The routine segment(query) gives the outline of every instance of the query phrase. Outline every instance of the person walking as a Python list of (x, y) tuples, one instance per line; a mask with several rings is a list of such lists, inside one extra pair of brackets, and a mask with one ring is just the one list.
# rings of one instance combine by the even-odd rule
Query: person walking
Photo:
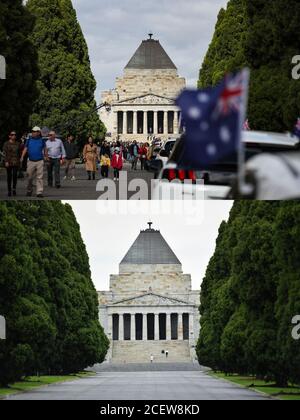
[(134, 141), (130, 148), (130, 151), (132, 163), (132, 170), (137, 170), (137, 165), (139, 157), (139, 147), (137, 143), (137, 141)]
[(64, 146), (66, 154), (66, 158), (65, 175), (64, 180), (68, 180), (69, 173), (71, 173), (71, 181), (76, 181), (76, 160), (78, 156), (79, 152), (79, 149), (77, 145), (74, 140), (74, 136), (70, 134), (71, 135), (68, 135), (67, 139), (64, 144)]
[(147, 159), (148, 149), (146, 143), (142, 145), (139, 152), (140, 154), (141, 168), (142, 172), (145, 168), (145, 164)]
[(53, 188), (53, 173), (54, 171), (55, 185), (57, 189), (61, 188), (60, 170), (60, 166), (64, 164), (64, 159), (66, 158), (66, 154), (65, 149), (63, 143), (60, 139), (56, 138), (56, 134), (55, 131), (49, 131), (49, 138), (46, 144), (46, 148), (48, 156), (47, 160), (48, 180), (48, 186)]
[(120, 154), (120, 150), (117, 146), (117, 148), (115, 148), (115, 151), (112, 157), (112, 160), (111, 165), (114, 170), (114, 181), (118, 181), (119, 179), (119, 174), (120, 172), (123, 168), (123, 157), (121, 152)]
[(100, 159), (97, 146), (94, 142), (93, 138), (89, 136), (88, 142), (85, 146), (83, 151), (83, 155), (85, 164), (85, 166), (88, 176), (88, 180), (95, 180), (96, 176), (97, 166), (97, 160), (101, 160)]
[(153, 364), (154, 360), (154, 356), (152, 355), (151, 354), (150, 359), (151, 364)]
[(12, 131), (9, 135), (9, 140), (5, 143), (3, 148), (4, 156), (4, 162), (7, 173), (7, 177), (8, 197), (15, 196), (17, 195), (16, 189), (17, 189), (18, 174), (20, 166), (21, 150), (21, 144), (17, 141), (17, 137), (16, 132)]
[(108, 178), (109, 174), (109, 169), (111, 165), (111, 161), (108, 155), (109, 154), (104, 154), (106, 155), (102, 155), (100, 163), (101, 167), (101, 176), (104, 178)]
[[(20, 164), (18, 175), (19, 180), (24, 178), (24, 173), (26, 173), (27, 169), (27, 156), (25, 156), (25, 158), (22, 163), (22, 165)], [(21, 137), (20, 146), (20, 155), (21, 157), (24, 150), (27, 139), (27, 135), (25, 134)]]
[(101, 147), (100, 152), (100, 157), (107, 155), (108, 155), (109, 159), (111, 155), (111, 151), (110, 147), (106, 141), (104, 141)]
[(28, 178), (27, 193), (27, 197), (31, 197), (33, 192), (33, 183), (36, 179), (36, 192), (38, 198), (43, 198), (43, 194), (44, 184), (43, 180), (44, 172), (44, 159), (47, 160), (48, 156), (46, 146), (46, 141), (42, 137), (40, 128), (36, 126), (32, 130), (31, 136), (26, 142), (21, 158), (21, 164), (22, 164), (27, 153), (28, 155), (27, 172)]

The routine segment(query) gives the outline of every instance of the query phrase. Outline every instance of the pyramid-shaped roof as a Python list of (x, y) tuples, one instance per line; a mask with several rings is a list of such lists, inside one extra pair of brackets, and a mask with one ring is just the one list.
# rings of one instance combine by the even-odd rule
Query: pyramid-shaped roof
[(150, 228), (146, 230), (141, 231), (138, 237), (122, 261), (121, 265), (125, 264), (142, 265), (157, 265), (161, 264), (172, 265), (181, 265), (181, 263), (177, 257), (159, 231), (152, 229), (150, 223)]
[(148, 34), (150, 35), (150, 39), (144, 40), (139, 47), (125, 68), (126, 69), (177, 69), (175, 65), (161, 45), (159, 41), (152, 39), (152, 34)]

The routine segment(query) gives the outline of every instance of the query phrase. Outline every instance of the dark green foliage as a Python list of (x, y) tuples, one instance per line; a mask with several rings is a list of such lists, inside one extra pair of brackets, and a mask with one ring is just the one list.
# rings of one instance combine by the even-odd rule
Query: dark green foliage
[(109, 343), (98, 321), (98, 306), (97, 295), (91, 280), (88, 256), (77, 223), (70, 207), (59, 202), (31, 203), (4, 203), (0, 204), (0, 314), (7, 318), (7, 341), (0, 340), (0, 383), (6, 384), (19, 378), (24, 375), (39, 373), (56, 374), (76, 372), (96, 363), (100, 363), (104, 360)]
[(200, 74), (199, 87), (215, 85), (229, 71), (234, 71), (246, 65), (251, 69), (251, 78), (248, 116), (252, 129), (275, 131), (282, 131), (291, 130), (300, 112), (299, 98), (300, 94), (300, 83), (292, 79), (292, 57), (299, 54), (300, 36), (299, 26), (300, 12), (300, 4), (298, 0), (291, 0), (287, 3), (283, 0), (273, 0), (272, 2), (264, 0), (230, 0), (226, 10), (221, 10), (213, 39), (206, 56)]
[(6, 58), (7, 66), (7, 76), (6, 80), (0, 80), (0, 144), (7, 140), (7, 136), (10, 130), (17, 130), (21, 135), (28, 130), (28, 120), (32, 110), (33, 103), (37, 96), (36, 81), (38, 74), (37, 52), (29, 39), (34, 23), (34, 18), (30, 13), (22, 4), (22, 0), (0, 0), (0, 54)]
[(38, 50), (39, 58), (40, 77), (38, 82), (39, 98), (35, 105), (31, 121), (32, 125), (46, 126), (57, 129), (63, 137), (69, 132), (75, 133), (81, 141), (85, 142), (88, 136), (92, 135), (96, 138), (102, 138), (105, 129), (99, 118), (97, 112), (92, 112), (96, 107), (96, 102), (94, 98), (96, 83), (91, 71), (87, 45), (77, 19), (76, 12), (73, 7), (71, 0), (28, 0), (27, 8), (36, 18), (36, 24), (31, 39)]
[(214, 35), (203, 63), (199, 78), (199, 87), (215, 86), (224, 76), (224, 74), (230, 71), (240, 69), (246, 64), (245, 51), (245, 45), (248, 26), (245, 0), (230, 0), (226, 10), (222, 8), (218, 16), (218, 20), (216, 26)]
[(280, 385), (285, 385), (289, 379), (299, 384), (300, 380), (299, 368), (300, 356), (299, 342), (292, 339), (292, 318), (300, 313), (300, 202), (235, 202), (229, 221), (221, 226), (215, 253), (210, 262), (202, 285), (200, 310), (201, 316), (201, 329), (197, 352), (200, 363), (228, 373), (251, 374), (272, 379)]

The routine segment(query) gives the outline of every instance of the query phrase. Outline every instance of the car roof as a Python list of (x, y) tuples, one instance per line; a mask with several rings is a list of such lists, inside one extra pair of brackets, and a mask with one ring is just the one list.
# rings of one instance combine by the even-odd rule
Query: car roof
[(170, 138), (162, 143), (165, 145), (171, 142), (176, 142), (177, 141), (179, 137), (177, 138), (173, 137), (175, 138)]
[(296, 147), (300, 142), (299, 138), (290, 134), (284, 134), (268, 132), (250, 131), (243, 131), (243, 142), (250, 144), (256, 144), (280, 146), (285, 146)]

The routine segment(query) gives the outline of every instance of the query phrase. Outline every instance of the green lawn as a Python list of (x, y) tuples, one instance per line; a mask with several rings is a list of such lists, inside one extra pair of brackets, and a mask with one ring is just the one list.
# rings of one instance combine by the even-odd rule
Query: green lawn
[(36, 388), (51, 384), (75, 380), (85, 377), (89, 376), (93, 376), (95, 374), (92, 372), (82, 372), (77, 374), (72, 375), (60, 376), (47, 376), (33, 377), (29, 377), (20, 382), (17, 382), (8, 386), (7, 388), (0, 388), (0, 398), (4, 397), (9, 395), (32, 390)]
[(264, 393), (282, 400), (300, 400), (300, 387), (290, 385), (288, 388), (279, 388), (272, 384), (264, 381), (255, 379), (255, 377), (247, 377), (235, 375), (228, 375), (221, 373), (212, 373), (212, 376), (223, 379), (225, 379), (236, 384)]

